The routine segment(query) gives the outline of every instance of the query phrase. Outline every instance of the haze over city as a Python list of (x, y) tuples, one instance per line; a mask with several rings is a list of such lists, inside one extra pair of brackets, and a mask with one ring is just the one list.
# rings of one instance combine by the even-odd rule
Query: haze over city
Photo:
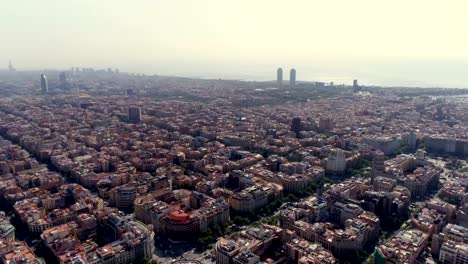
[(212, 0), (190, 1), (147, 1), (76, 0), (66, 1), (57, 0), (23, 1), (7, 1), (2, 4), (0, 61), (12, 60), (16, 67), (26, 70), (59, 69), (73, 67), (118, 67), (123, 71), (140, 73), (197, 77), (257, 80), (273, 80), (269, 69), (282, 66), (297, 68), (302, 80), (349, 83), (355, 77), (370, 85), (442, 87), (468, 87), (468, 37), (466, 33), (468, 2), (463, 0), (439, 1), (435, 0), (395, 1), (382, 2), (369, 0), (341, 1), (318, 1), (302, 0), (286, 1), (222, 1)]
[(331, 0), (324, 1), (226, 0), (111, 0), (15, 0), (1, 4), (0, 29), (2, 40), (0, 47), (0, 264), (468, 264), (468, 36), (468, 1), (423, 1)]

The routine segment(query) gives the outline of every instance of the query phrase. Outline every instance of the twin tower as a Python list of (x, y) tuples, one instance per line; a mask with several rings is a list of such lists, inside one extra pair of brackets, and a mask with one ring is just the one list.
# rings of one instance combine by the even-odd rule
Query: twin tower
[[(281, 87), (283, 83), (283, 70), (282, 68), (278, 68), (277, 71), (277, 85)], [(296, 71), (294, 68), (290, 70), (290, 75), (289, 84), (290, 86), (294, 86), (296, 83)]]

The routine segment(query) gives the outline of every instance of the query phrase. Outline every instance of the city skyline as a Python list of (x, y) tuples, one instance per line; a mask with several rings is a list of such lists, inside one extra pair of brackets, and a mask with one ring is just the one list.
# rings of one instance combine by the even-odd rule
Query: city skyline
[(264, 1), (238, 1), (234, 4), (221, 1), (199, 1), (191, 3), (176, 1), (142, 2), (138, 5), (122, 1), (112, 2), (112, 8), (108, 8), (110, 1), (75, 1), (67, 2), (47, 0), (39, 2), (27, 1), (7, 3), (3, 8), (5, 12), (0, 27), (6, 40), (0, 49), (0, 60), (5, 61), (11, 60), (18, 69), (68, 68), (73, 65), (81, 67), (118, 67), (124, 71), (177, 76), (258, 80), (272, 79), (267, 73), (278, 65), (301, 70), (302, 79), (312, 81), (330, 81), (356, 78), (376, 85), (440, 87), (468, 87), (468, 78), (465, 70), (468, 66), (468, 36), (462, 33), (467, 22), (463, 12), (468, 6), (466, 1), (450, 1), (442, 3), (438, 1), (396, 1), (383, 5), (367, 0), (327, 3), (311, 1), (296, 1), (286, 4)]
[[(461, 79), (449, 79), (452, 81), (451, 85), (443, 85), (438, 82), (433, 82), (423, 78), (419, 80), (414, 76), (410, 79), (400, 78), (392, 78), (384, 72), (380, 75), (362, 74), (354, 72), (352, 73), (340, 74), (340, 71), (329, 68), (317, 68), (312, 70), (310, 65), (301, 69), (301, 74), (299, 82), (316, 82), (331, 83), (347, 85), (352, 85), (355, 78), (357, 77), (367, 86), (395, 87), (408, 88), (449, 88), (466, 89)], [(227, 71), (223, 72), (215, 71), (210, 73), (202, 74), (196, 72), (190, 73), (177, 73), (162, 71), (162, 72), (128, 71), (121, 71), (124, 73), (149, 76), (153, 75), (199, 79), (216, 79), (267, 82), (277, 81), (277, 74), (272, 74), (271, 68), (261, 66), (261, 69), (256, 69), (252, 72), (246, 73), (235, 73)], [(44, 73), (45, 72), (56, 72), (59, 79), (59, 72), (68, 71), (71, 69), (85, 69), (106, 71), (110, 70), (120, 72), (120, 68), (108, 67), (110, 65), (104, 65), (101, 67), (95, 67), (83, 66), (81, 67), (73, 66), (66, 68), (24, 69), (19, 69), (18, 71), (34, 72)], [(0, 68), (0, 72), (3, 70), (16, 71), (16, 68), (10, 69), (8, 64), (7, 67), (3, 69)], [(420, 72), (418, 76), (423, 75), (433, 73), (434, 68), (430, 73)], [(403, 67), (398, 70), (404, 71), (407, 69)], [(458, 72), (452, 72), (451, 75), (456, 75)], [(284, 81), (290, 81), (287, 77)], [(398, 67), (395, 63), (394, 67)], [(293, 65), (288, 67), (295, 67)]]

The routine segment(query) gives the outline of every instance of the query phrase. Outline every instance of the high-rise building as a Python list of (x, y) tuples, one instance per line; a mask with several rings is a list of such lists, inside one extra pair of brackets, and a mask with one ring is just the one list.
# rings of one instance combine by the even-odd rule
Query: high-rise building
[(66, 82), (66, 73), (65, 72), (61, 72), (59, 75), (59, 80), (61, 83)]
[(65, 72), (61, 72), (59, 75), (59, 78), (60, 86), (62, 89), (66, 88), (67, 84), (67, 79), (66, 74)]
[(382, 176), (385, 172), (385, 155), (383, 151), (377, 150), (374, 154), (374, 156), (372, 162), (372, 169), (371, 173), (372, 181), (375, 177), (379, 176)]
[(302, 129), (302, 125), (301, 118), (297, 117), (295, 117), (292, 119), (291, 126), (290, 130), (297, 134), (296, 135), (297, 137)]
[(354, 92), (358, 92), (360, 91), (360, 87), (358, 83), (358, 80), (354, 79), (356, 80), (353, 80), (353, 90)]
[(283, 78), (283, 72), (282, 68), (278, 68), (277, 71), (277, 82), (278, 86), (282, 86)]
[(16, 71), (16, 70), (13, 66), (11, 61), (10, 59), (8, 67), (9, 71)]
[(290, 70), (290, 86), (294, 86), (296, 83), (296, 71), (294, 68)]
[(402, 138), (404, 144), (407, 144), (410, 149), (413, 150), (416, 148), (417, 140), (416, 133), (415, 135), (414, 130), (412, 130), (408, 133), (403, 135)]
[(110, 200), (113, 202), (111, 203), (120, 210), (127, 212), (131, 212), (133, 210), (134, 200), (136, 199), (137, 195), (137, 187), (133, 185), (122, 185), (112, 189), (110, 193)]
[(326, 164), (326, 169), (329, 173), (336, 174), (341, 174), (345, 172), (347, 164), (346, 157), (344, 151), (340, 149), (336, 149), (336, 150), (330, 152)]
[(332, 129), (333, 127), (333, 122), (332, 118), (324, 116), (323, 116), (319, 118), (319, 122), (318, 127), (320, 131), (328, 131)]
[(128, 118), (129, 122), (136, 123), (140, 122), (141, 120), (141, 107), (129, 107), (128, 110)]
[(41, 90), (42, 94), (47, 94), (49, 90), (48, 88), (48, 84), (46, 76), (43, 74), (41, 74)]

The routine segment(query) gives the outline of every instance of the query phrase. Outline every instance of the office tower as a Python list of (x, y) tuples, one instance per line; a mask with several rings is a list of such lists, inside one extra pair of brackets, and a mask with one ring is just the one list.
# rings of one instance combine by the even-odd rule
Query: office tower
[(334, 174), (341, 174), (345, 172), (347, 164), (346, 157), (344, 151), (340, 149), (336, 149), (335, 151), (331, 151), (328, 157), (326, 164), (326, 170), (331, 173)]
[(291, 127), (290, 130), (294, 132), (296, 135), (297, 136), (298, 136), (302, 128), (301, 118), (297, 117), (296, 117), (292, 119)]
[(9, 71), (15, 71), (15, 69), (12, 64), (11, 60), (10, 59), (8, 67)]
[(277, 71), (277, 82), (278, 86), (282, 86), (283, 78), (283, 72), (282, 68), (278, 68)]
[(372, 181), (373, 181), (375, 177), (383, 175), (385, 172), (385, 155), (383, 151), (377, 150), (374, 154), (374, 156), (372, 162), (372, 166), (371, 177)]
[(408, 147), (412, 150), (414, 150), (416, 148), (417, 140), (416, 133), (415, 135), (414, 130), (412, 130), (408, 133), (403, 135), (402, 138), (403, 142), (408, 145)]
[(328, 131), (332, 129), (333, 127), (333, 122), (332, 118), (328, 117), (320, 117), (318, 127), (320, 131)]
[(110, 196), (113, 201), (118, 209), (127, 212), (132, 212), (133, 210), (134, 200), (136, 199), (137, 195), (137, 189), (135, 186), (131, 185), (123, 185), (115, 188), (111, 190), (111, 192)]
[(358, 84), (358, 80), (353, 80), (353, 91), (355, 92), (359, 92), (360, 90), (360, 86)]
[(139, 107), (129, 107), (128, 110), (128, 118), (129, 122), (136, 123), (140, 122), (141, 120), (141, 108)]
[(290, 86), (294, 86), (296, 83), (296, 71), (295, 69), (291, 69), (290, 72)]
[(66, 73), (65, 72), (61, 72), (59, 75), (59, 78), (60, 86), (62, 89), (66, 88), (67, 81), (66, 77)]
[(47, 94), (48, 92), (48, 83), (45, 75), (43, 74), (41, 74), (41, 90), (42, 94)]
[(59, 81), (62, 83), (66, 82), (66, 76), (65, 72), (61, 72), (59, 75)]

